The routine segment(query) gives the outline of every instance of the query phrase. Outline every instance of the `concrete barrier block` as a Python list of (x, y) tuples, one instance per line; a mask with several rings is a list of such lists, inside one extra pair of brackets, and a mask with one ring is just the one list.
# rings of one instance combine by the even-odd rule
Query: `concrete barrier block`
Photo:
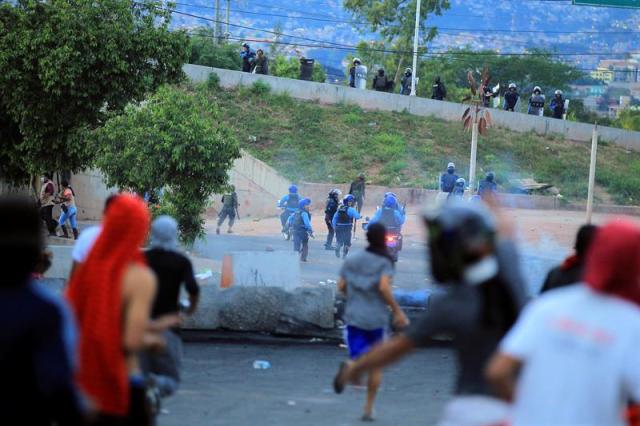
[(220, 296), (219, 293), (223, 292), (213, 285), (204, 285), (200, 287), (200, 301), (197, 309), (194, 315), (185, 318), (182, 327), (188, 329), (197, 329), (212, 330), (220, 327), (219, 317), (220, 307)]
[(327, 329), (333, 328), (335, 324), (334, 317), (335, 290), (331, 287), (300, 287), (287, 294), (281, 315), (278, 330), (283, 333), (287, 330), (290, 335), (294, 331), (298, 331), (316, 327)]
[(262, 331), (271, 332), (276, 329), (286, 298), (286, 292), (282, 288), (272, 287), (243, 287), (239, 286), (219, 291), (217, 299), (211, 302), (219, 306), (218, 317), (218, 327), (236, 331)]

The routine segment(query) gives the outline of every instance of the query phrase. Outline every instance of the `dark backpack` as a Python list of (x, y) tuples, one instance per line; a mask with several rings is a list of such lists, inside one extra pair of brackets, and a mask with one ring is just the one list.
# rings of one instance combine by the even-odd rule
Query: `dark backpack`
[(352, 219), (348, 214), (348, 206), (343, 205), (338, 208), (337, 213), (338, 213), (337, 224), (346, 225), (351, 225), (353, 220)]
[(300, 199), (298, 194), (289, 194), (289, 197), (286, 203), (286, 207), (290, 209), (294, 209), (298, 208), (299, 202)]

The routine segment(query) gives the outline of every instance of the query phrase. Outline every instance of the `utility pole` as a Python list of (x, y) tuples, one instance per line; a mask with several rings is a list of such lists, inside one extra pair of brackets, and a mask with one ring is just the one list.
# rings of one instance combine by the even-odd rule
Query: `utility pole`
[(587, 214), (586, 223), (590, 224), (592, 221), (593, 204), (594, 192), (595, 181), (596, 163), (597, 153), (598, 137), (598, 133), (597, 122), (594, 126), (592, 134), (592, 141), (590, 163), (589, 172), (588, 189), (587, 210)]
[(221, 31), (220, 10), (220, 0), (215, 0), (215, 13), (214, 34), (215, 42), (219, 44), (222, 37)]
[(479, 126), (478, 117), (478, 112), (476, 108), (473, 116), (472, 133), (471, 150), (470, 157), (469, 180), (469, 187), (471, 196), (473, 196), (475, 188), (476, 162), (477, 155), (478, 135), (478, 124)]
[(421, 0), (417, 0), (416, 5), (415, 29), (414, 32), (413, 55), (413, 63), (411, 85), (411, 96), (416, 96), (416, 88), (417, 66), (418, 44), (419, 36), (420, 14)]
[(230, 0), (226, 0), (226, 30), (225, 37), (227, 41), (229, 40), (230, 36)]

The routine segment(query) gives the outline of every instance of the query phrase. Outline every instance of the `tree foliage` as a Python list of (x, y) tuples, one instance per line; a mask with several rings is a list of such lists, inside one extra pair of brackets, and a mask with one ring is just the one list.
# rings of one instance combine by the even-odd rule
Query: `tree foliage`
[(189, 39), (190, 52), (189, 59), (189, 63), (225, 69), (241, 70), (242, 66), (240, 55), (241, 47), (240, 43), (226, 43), (216, 44), (213, 40), (213, 29), (205, 27), (199, 27)]
[(139, 193), (164, 189), (164, 202), (176, 216), (183, 241), (190, 244), (203, 233), (203, 215), (211, 195), (222, 190), (228, 182), (227, 172), (232, 166), (234, 160), (240, 156), (239, 145), (226, 125), (220, 122), (218, 106), (202, 93), (192, 93), (180, 88), (165, 86), (141, 106), (131, 105), (126, 107), (123, 114), (112, 118), (93, 134), (93, 141), (98, 150), (97, 165), (103, 172), (108, 185), (131, 189)]
[(90, 164), (94, 153), (85, 145), (84, 131), (100, 125), (107, 113), (121, 110), (128, 102), (141, 100), (162, 83), (181, 80), (182, 66), (186, 57), (186, 35), (169, 31), (170, 11), (157, 9), (162, 3), (150, 0), (135, 4), (128, 0), (52, 0), (48, 1), (18, 0), (0, 5), (0, 121), (3, 129), (0, 144), (0, 177), (16, 183), (24, 180), (26, 176), (49, 170), (78, 170)]
[[(385, 45), (397, 52), (392, 54), (396, 77), (400, 74), (403, 64), (410, 64), (413, 47), (413, 39), (415, 24), (416, 0), (344, 0), (344, 8), (352, 13), (355, 19), (363, 20), (369, 23), (370, 30), (381, 35), (385, 41)], [(421, 5), (419, 31), (420, 29), (419, 53), (426, 53), (426, 44), (437, 36), (437, 28), (425, 25), (429, 14), (441, 15), (443, 10), (447, 10), (450, 6), (449, 0), (422, 0)]]
[(574, 66), (556, 59), (551, 52), (536, 50), (529, 51), (527, 55), (504, 55), (490, 50), (480, 51), (472, 51), (468, 49), (460, 49), (422, 61), (418, 70), (420, 81), (419, 93), (430, 94), (430, 88), (436, 76), (440, 76), (447, 86), (449, 100), (460, 101), (459, 97), (467, 92), (458, 92), (455, 87), (467, 87), (467, 74), (470, 69), (478, 77), (485, 66), (490, 70), (491, 78), (490, 82), (492, 86), (500, 83), (503, 89), (511, 82), (516, 83), (522, 96), (532, 93), (533, 86), (540, 86), (547, 95), (551, 96), (556, 89), (567, 90), (571, 82), (583, 77), (583, 73)]
[[(272, 59), (270, 57), (270, 73), (275, 76), (295, 79), (299, 79), (300, 75), (300, 59), (296, 57), (286, 57), (282, 55), (279, 55)], [(315, 60), (312, 75), (312, 81), (321, 82), (326, 82), (326, 73), (321, 65), (318, 61)]]
[(620, 112), (619, 116), (616, 121), (619, 123), (619, 127), (627, 130), (631, 130), (640, 131), (640, 109), (634, 108), (627, 108)]

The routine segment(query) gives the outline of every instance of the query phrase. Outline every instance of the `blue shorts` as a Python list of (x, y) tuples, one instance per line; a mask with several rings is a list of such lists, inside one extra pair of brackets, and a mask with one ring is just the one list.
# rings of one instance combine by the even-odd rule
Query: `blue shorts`
[(373, 346), (383, 341), (384, 339), (384, 328), (382, 328), (371, 330), (366, 330), (353, 326), (347, 325), (345, 333), (345, 339), (348, 346), (350, 359), (354, 359), (358, 358), (369, 351)]

